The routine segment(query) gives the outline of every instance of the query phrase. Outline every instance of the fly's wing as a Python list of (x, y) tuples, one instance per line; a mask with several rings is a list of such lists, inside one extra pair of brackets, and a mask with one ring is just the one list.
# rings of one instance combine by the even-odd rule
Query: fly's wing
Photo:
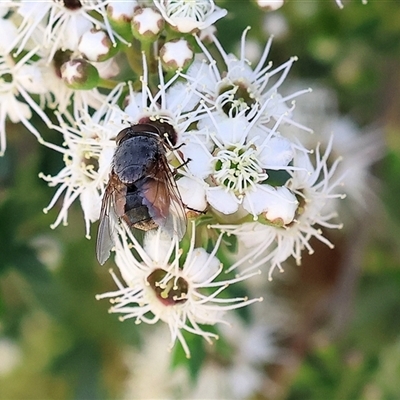
[(160, 158), (160, 162), (156, 164), (149, 174), (149, 178), (145, 179), (141, 186), (141, 190), (143, 197), (143, 202), (148, 208), (150, 217), (163, 229), (167, 231), (172, 236), (176, 235), (181, 240), (186, 231), (187, 223), (187, 219), (185, 210), (177, 187), (172, 173), (164, 156)]
[(103, 197), (96, 246), (96, 255), (99, 263), (102, 265), (106, 262), (114, 245), (114, 230), (119, 219), (124, 213), (126, 193), (126, 186), (119, 180), (117, 175), (112, 172)]

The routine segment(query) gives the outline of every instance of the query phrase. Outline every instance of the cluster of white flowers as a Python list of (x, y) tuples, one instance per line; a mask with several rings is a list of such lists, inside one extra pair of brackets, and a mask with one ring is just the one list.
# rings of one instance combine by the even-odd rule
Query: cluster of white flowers
[[(309, 149), (298, 137), (287, 132), (293, 129), (312, 132), (293, 118), (295, 98), (310, 91), (300, 90), (285, 96), (280, 89), (297, 57), (275, 67), (268, 58), (272, 40), (268, 41), (257, 65), (253, 66), (246, 58), (246, 29), (242, 36), (240, 57), (227, 53), (217, 38), (212, 24), (228, 13), (211, 0), (173, 1), (54, 0), (40, 3), (23, 0), (2, 3), (0, 24), (8, 33), (7, 40), (0, 38), (0, 152), (4, 153), (6, 146), (5, 121), (22, 122), (38, 139), (40, 143), (62, 154), (65, 166), (56, 176), (40, 175), (49, 185), (58, 187), (46, 210), (62, 205), (53, 227), (67, 223), (69, 207), (79, 198), (84, 215), (86, 235), (90, 239), (91, 224), (101, 218), (110, 218), (106, 223), (119, 273), (110, 272), (118, 288), (97, 298), (111, 298), (112, 312), (150, 324), (161, 321), (169, 326), (172, 346), (178, 340), (189, 357), (190, 351), (182, 331), (202, 336), (208, 341), (217, 337), (217, 333), (205, 331), (202, 326), (224, 322), (224, 313), (260, 300), (231, 295), (230, 286), (252, 278), (265, 263), (271, 279), (273, 270), (292, 255), (299, 263), (303, 249), (313, 252), (309, 242), (313, 236), (332, 247), (321, 229), (341, 228), (332, 205), (343, 195), (337, 189), (343, 180), (336, 173), (340, 159), (328, 162), (332, 141), (322, 155), (318, 147)], [(170, 162), (166, 167), (146, 158), (146, 153), (129, 155), (145, 161), (143, 173), (131, 182), (124, 181), (115, 169), (115, 152), (122, 141), (120, 131), (135, 126), (145, 127), (147, 137), (152, 137), (153, 130), (162, 134), (163, 150), (156, 156)], [(52, 129), (64, 137), (62, 147), (46, 141), (31, 123), (32, 110)], [(219, 262), (227, 259), (230, 238), (233, 234), (249, 248), (247, 255), (230, 267)], [(143, 207), (151, 228), (139, 241), (135, 223), (127, 224), (126, 213)], [(174, 235), (166, 222), (178, 202), (190, 221), (182, 233)], [(220, 276), (240, 266), (240, 274)], [(128, 195), (138, 203), (128, 209)], [(119, 187), (112, 188), (110, 176), (118, 180)], [(177, 193), (172, 201), (168, 199), (168, 189)], [(51, 120), (45, 112), (46, 108), (56, 115)], [(168, 185), (163, 187), (161, 170)], [(139, 161), (133, 159), (132, 164), (138, 169)]]

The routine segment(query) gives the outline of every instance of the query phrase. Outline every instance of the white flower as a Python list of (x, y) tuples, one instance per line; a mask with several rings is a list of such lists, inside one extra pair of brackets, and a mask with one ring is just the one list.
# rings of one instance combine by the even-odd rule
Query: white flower
[(222, 9), (215, 5), (213, 0), (193, 0), (189, 1), (185, 0), (154, 0), (154, 4), (160, 11), (166, 21), (178, 31), (184, 33), (188, 33), (197, 30), (202, 30), (208, 27), (227, 14), (226, 10)]
[[(292, 160), (294, 152), (290, 141), (282, 137), (273, 131), (269, 133), (253, 127), (242, 114), (233, 118), (210, 114), (210, 119), (204, 118), (199, 122), (200, 132), (188, 132), (182, 136), (182, 141), (186, 144), (180, 150), (189, 161), (187, 167), (189, 171), (183, 183), (183, 200), (189, 207), (196, 209), (200, 201), (199, 196), (207, 201), (215, 210), (224, 214), (233, 214), (239, 211), (240, 206), (255, 219), (262, 213), (267, 211), (271, 204), (277, 201), (286, 202), (293, 205), (298, 204), (294, 195), (282, 196), (273, 186), (269, 185), (267, 170), (287, 170), (292, 168), (288, 164)], [(198, 195), (192, 197), (186, 196), (188, 188)], [(206, 141), (201, 140), (201, 136), (206, 137)], [(177, 186), (181, 187), (180, 179)]]
[[(45, 48), (49, 48), (47, 62), (51, 61), (58, 48), (68, 49), (73, 51), (77, 49), (80, 38), (84, 33), (95, 27), (107, 30), (112, 42), (115, 43), (115, 37), (121, 39), (111, 28), (107, 16), (106, 7), (111, 0), (98, 0), (62, 1), (58, 0), (41, 2), (39, 7), (36, 2), (28, 0), (21, 0), (21, 3), (16, 12), (23, 18), (19, 26), (17, 39), (12, 42), (12, 47), (17, 47), (17, 55), (26, 47), (28, 40), (32, 40)], [(101, 17), (100, 21), (96, 16)]]
[(272, 62), (266, 63), (272, 41), (271, 37), (267, 43), (258, 64), (253, 69), (246, 57), (246, 36), (248, 29), (243, 32), (241, 43), (241, 53), (239, 58), (231, 54), (227, 54), (215, 36), (211, 35), (212, 40), (224, 61), (225, 66), (218, 68), (213, 56), (196, 35), (196, 40), (206, 57), (208, 63), (196, 60), (184, 76), (189, 80), (193, 79), (200, 82), (198, 90), (210, 108), (214, 107), (219, 113), (234, 117), (243, 112), (248, 120), (260, 125), (271, 128), (276, 121), (297, 124), (291, 119), (292, 109), (286, 102), (310, 90), (302, 90), (285, 97), (280, 94), (278, 90), (287, 77), (292, 65), (297, 58), (293, 57), (283, 64), (272, 70)]
[[(247, 29), (242, 35), (240, 59), (227, 54), (214, 36), (211, 37), (226, 65), (219, 70), (212, 56), (196, 36), (197, 42), (206, 56), (206, 61), (196, 60), (183, 77), (192, 83), (195, 91), (202, 100), (197, 112), (204, 114), (198, 122), (195, 129), (182, 135), (182, 142), (186, 144), (180, 150), (184, 157), (188, 161), (182, 182), (178, 181), (184, 203), (194, 210), (202, 211), (199, 205), (211, 205), (216, 212), (226, 215), (233, 215), (237, 222), (248, 214), (252, 215), (255, 220), (262, 214), (268, 212), (271, 219), (275, 215), (286, 223), (292, 221), (297, 203), (295, 195), (286, 190), (277, 190), (278, 184), (271, 185), (269, 178), (269, 171), (287, 171), (297, 168), (290, 165), (295, 151), (305, 151), (300, 144), (292, 142), (280, 134), (281, 125), (286, 122), (309, 131), (311, 131), (291, 119), (294, 103), (289, 108), (287, 101), (309, 90), (299, 91), (289, 96), (283, 97), (278, 91), (285, 79), (295, 58), (272, 70), (271, 63), (265, 65), (271, 44), (269, 40), (257, 66), (253, 69), (245, 57)], [(283, 209), (277, 210), (277, 203), (283, 204)], [(271, 76), (275, 78), (273, 83), (269, 83)], [(197, 195), (191, 197), (191, 192)]]
[(36, 112), (45, 123), (49, 125), (50, 121), (39, 105), (31, 97), (32, 94), (44, 94), (43, 77), (40, 70), (30, 61), (36, 50), (29, 52), (17, 62), (14, 59), (11, 55), (0, 52), (0, 155), (3, 155), (6, 148), (6, 128), (5, 124), (7, 116), (13, 123), (22, 122), (28, 130), (34, 134), (41, 143), (43, 140), (39, 132), (29, 121), (32, 115), (32, 109)]
[(66, 148), (44, 143), (48, 146), (62, 153), (66, 164), (65, 168), (55, 176), (40, 175), (52, 186), (60, 185), (54, 197), (45, 211), (53, 207), (60, 196), (64, 193), (62, 208), (52, 228), (62, 223), (67, 224), (69, 207), (79, 197), (84, 214), (86, 229), (86, 236), (89, 237), (90, 224), (99, 218), (101, 199), (110, 172), (115, 145), (114, 139), (119, 132), (130, 124), (147, 123), (156, 123), (168, 132), (171, 127), (176, 136), (172, 139), (177, 141), (181, 133), (188, 129), (191, 124), (198, 119), (198, 111), (190, 111), (199, 102), (197, 97), (193, 100), (194, 92), (191, 88), (192, 84), (179, 83), (174, 85), (178, 77), (177, 73), (169, 82), (164, 82), (161, 64), (159, 64), (159, 75), (160, 81), (159, 90), (153, 94), (149, 87), (146, 61), (143, 57), (144, 74), (141, 78), (142, 92), (135, 92), (130, 83), (125, 112), (116, 105), (121, 98), (123, 85), (118, 85), (107, 97), (102, 94), (103, 104), (92, 116), (89, 111), (93, 106), (90, 97), (83, 97), (84, 93), (89, 91), (73, 91), (63, 86), (59, 93), (64, 90), (75, 97), (73, 118), (68, 112), (61, 113), (68, 104), (59, 104), (58, 120), (60, 126), (53, 127), (63, 134)]
[(83, 209), (86, 229), (86, 236), (90, 238), (90, 223), (95, 221), (99, 218), (102, 195), (110, 172), (111, 162), (115, 147), (115, 137), (123, 127), (122, 120), (126, 116), (115, 104), (120, 97), (123, 85), (119, 85), (109, 94), (103, 107), (91, 115), (87, 107), (76, 113), (72, 122), (67, 114), (63, 115), (67, 122), (57, 113), (59, 125), (52, 127), (62, 133), (64, 140), (64, 147), (55, 146), (49, 143), (43, 143), (47, 146), (63, 154), (65, 166), (56, 176), (51, 176), (41, 173), (40, 176), (52, 186), (59, 186), (51, 202), (43, 211), (47, 212), (54, 206), (59, 198), (63, 195), (63, 204), (57, 219), (51, 227), (54, 228), (62, 222), (66, 226), (68, 218), (68, 210), (74, 201), (79, 198)]
[[(125, 314), (119, 319), (135, 318), (136, 323), (144, 322), (151, 324), (162, 321), (169, 326), (171, 337), (170, 348), (179, 339), (188, 358), (190, 354), (190, 350), (183, 335), (182, 330), (201, 336), (209, 342), (218, 337), (215, 333), (204, 331), (200, 325), (204, 324), (211, 325), (224, 322), (223, 316), (226, 311), (242, 307), (261, 300), (257, 299), (217, 297), (230, 285), (248, 278), (253, 275), (223, 280), (217, 280), (223, 270), (223, 266), (215, 256), (219, 246), (222, 236), (217, 241), (213, 250), (210, 255), (202, 248), (195, 248), (195, 234), (191, 236), (190, 246), (185, 256), (184, 263), (180, 260), (182, 252), (176, 239), (171, 239), (160, 230), (146, 232), (144, 248), (139, 244), (128, 228), (118, 228), (120, 237), (116, 241), (116, 263), (119, 268), (125, 284), (111, 271), (112, 276), (118, 287), (118, 291), (97, 295), (98, 299), (110, 297), (113, 305), (109, 312)], [(132, 254), (131, 247), (138, 255), (139, 259)], [(155, 249), (150, 253), (146, 252), (146, 248)]]
[(343, 176), (337, 177), (335, 174), (340, 158), (335, 161), (328, 170), (327, 161), (332, 148), (332, 137), (325, 152), (322, 156), (317, 146), (314, 167), (309, 156), (303, 152), (297, 152), (294, 161), (294, 165), (300, 167), (298, 170), (291, 171), (292, 178), (285, 184), (296, 196), (299, 202), (294, 220), (290, 223), (282, 226), (270, 226), (257, 223), (247, 223), (239, 227), (226, 225), (214, 225), (213, 228), (219, 228), (237, 236), (249, 248), (249, 252), (239, 261), (231, 266), (230, 270), (234, 269), (248, 260), (250, 265), (244, 272), (257, 268), (261, 265), (265, 264), (269, 265), (269, 278), (271, 281), (273, 271), (277, 268), (283, 273), (282, 263), (291, 255), (297, 264), (301, 264), (301, 256), (302, 250), (307, 249), (310, 255), (313, 251), (309, 241), (313, 236), (333, 249), (333, 244), (324, 236), (321, 228), (340, 229), (343, 225), (330, 221), (336, 217), (336, 212), (332, 212), (329, 203), (334, 202), (339, 198), (345, 198), (342, 194), (337, 193), (337, 186), (342, 184)]
[[(271, 299), (266, 303), (254, 304), (249, 311), (249, 315), (245, 324), (235, 313), (229, 314), (229, 324), (220, 325), (219, 330), (229, 349), (222, 354), (218, 353), (216, 358), (211, 348), (211, 356), (205, 359), (194, 387), (189, 393), (184, 393), (184, 398), (191, 399), (249, 399), (261, 392), (265, 393), (266, 383), (271, 388), (275, 384), (268, 377), (265, 367), (269, 364), (279, 360), (281, 353), (276, 342), (276, 336), (280, 330), (280, 326), (286, 318), (273, 321), (270, 317), (280, 305), (278, 299)], [(261, 316), (253, 312), (258, 308)]]

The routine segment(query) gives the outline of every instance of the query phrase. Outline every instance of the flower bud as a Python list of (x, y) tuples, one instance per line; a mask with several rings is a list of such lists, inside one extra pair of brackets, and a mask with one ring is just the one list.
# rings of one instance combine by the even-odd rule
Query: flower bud
[(74, 59), (68, 61), (61, 66), (61, 77), (67, 86), (73, 89), (80, 90), (89, 90), (97, 87), (100, 79), (98, 71), (93, 65), (86, 60), (82, 59)]
[(161, 15), (158, 11), (153, 10), (152, 8), (147, 7), (145, 8), (138, 8), (134, 13), (131, 24), (132, 32), (134, 37), (141, 41), (149, 41), (153, 42), (157, 39), (164, 26), (164, 21)]
[(192, 49), (187, 40), (183, 39), (176, 39), (171, 41), (164, 44), (160, 50), (160, 58), (162, 62), (164, 70), (169, 71), (175, 71), (178, 69), (187, 69), (191, 64), (194, 58), (194, 53)]
[(131, 23), (135, 8), (137, 5), (137, 1), (117, 1), (109, 3), (107, 7), (107, 11), (108, 19), (113, 30), (123, 37), (124, 39), (128, 40), (132, 37), (131, 28)]
[(109, 37), (106, 32), (101, 30), (92, 29), (84, 33), (81, 38), (78, 46), (78, 50), (83, 54), (85, 58), (89, 60), (89, 61), (98, 62), (104, 61), (113, 56), (114, 56), (117, 50), (113, 45)]

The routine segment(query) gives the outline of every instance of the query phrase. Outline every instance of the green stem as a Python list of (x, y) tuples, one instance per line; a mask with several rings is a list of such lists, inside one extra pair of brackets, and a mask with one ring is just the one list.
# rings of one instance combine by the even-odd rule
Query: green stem
[(141, 44), (141, 48), (142, 52), (144, 52), (146, 59), (147, 67), (150, 73), (153, 72), (154, 68), (154, 58), (152, 52), (152, 44), (154, 43), (147, 41), (142, 41)]
[(137, 43), (135, 40), (132, 45), (133, 46), (125, 46), (124, 51), (129, 65), (131, 69), (137, 76), (141, 76), (143, 72), (142, 64), (142, 60), (141, 53), (136, 45)]
[(109, 79), (100, 78), (98, 85), (98, 87), (104, 88), (107, 89), (112, 89), (116, 87), (118, 83), (119, 82)]

